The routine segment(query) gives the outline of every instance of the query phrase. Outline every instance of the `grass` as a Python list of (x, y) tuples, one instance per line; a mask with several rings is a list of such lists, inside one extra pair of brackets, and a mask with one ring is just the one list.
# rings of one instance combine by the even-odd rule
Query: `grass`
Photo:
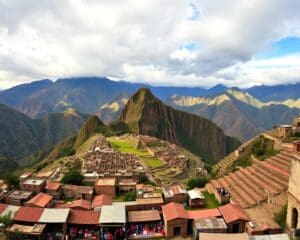
[(138, 156), (144, 161), (146, 165), (152, 168), (154, 168), (162, 166), (164, 163), (159, 159), (150, 155), (146, 150), (141, 149), (137, 149), (130, 144), (126, 139), (121, 139), (117, 137), (111, 137), (107, 139), (111, 146), (122, 153), (127, 153), (134, 154)]
[(206, 201), (206, 205), (205, 208), (210, 209), (214, 208), (218, 208), (220, 205), (215, 198), (215, 196), (214, 195), (209, 193), (205, 191), (206, 192), (202, 192), (204, 196)]
[(124, 202), (125, 200), (125, 195), (116, 195), (113, 197), (113, 201), (116, 202)]

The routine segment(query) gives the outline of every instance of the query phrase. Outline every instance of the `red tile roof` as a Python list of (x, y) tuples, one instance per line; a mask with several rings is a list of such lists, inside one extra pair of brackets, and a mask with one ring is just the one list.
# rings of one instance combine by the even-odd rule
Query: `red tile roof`
[(92, 204), (92, 208), (100, 207), (104, 205), (112, 205), (112, 198), (114, 198), (110, 195), (102, 194), (103, 195), (98, 195), (94, 197)]
[(68, 220), (68, 223), (72, 224), (85, 225), (97, 225), (99, 224), (100, 212), (89, 211), (81, 210), (75, 210), (71, 209), (70, 212)]
[(39, 207), (43, 208), (47, 206), (49, 203), (50, 202), (52, 201), (53, 197), (54, 196), (52, 196), (44, 193), (40, 193), (38, 194), (25, 203), (26, 206)]
[(17, 213), (16, 214), (14, 218), (15, 221), (31, 222), (35, 223), (38, 222), (38, 221), (44, 210), (43, 208), (27, 207), (21, 206)]
[(249, 219), (245, 212), (238, 206), (233, 204), (229, 204), (219, 207), (219, 209), (221, 212), (226, 222), (227, 223), (231, 223), (240, 220), (249, 221)]
[(70, 208), (79, 208), (87, 210), (90, 210), (91, 208), (91, 202), (87, 200), (81, 199), (73, 201), (71, 205), (70, 204)]
[(188, 217), (190, 219), (197, 219), (206, 218), (221, 217), (222, 215), (219, 209), (215, 208), (213, 209), (197, 210), (193, 210), (187, 211)]
[(186, 210), (184, 208), (182, 204), (172, 202), (167, 204), (163, 206), (162, 207), (162, 212), (164, 217), (166, 221), (168, 221), (180, 218), (183, 219), (188, 219), (188, 215)]
[(45, 188), (47, 190), (54, 190), (54, 191), (58, 190), (61, 186), (61, 184), (57, 182), (48, 182)]
[(7, 207), (7, 205), (5, 204), (0, 204), (0, 214), (4, 212), (4, 211)]

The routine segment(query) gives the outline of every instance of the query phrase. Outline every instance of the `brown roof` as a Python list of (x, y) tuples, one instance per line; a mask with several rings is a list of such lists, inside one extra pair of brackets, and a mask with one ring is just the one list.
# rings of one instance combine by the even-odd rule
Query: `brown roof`
[(68, 219), (68, 223), (72, 224), (85, 225), (97, 225), (99, 224), (100, 212), (89, 211), (79, 210), (75, 210), (71, 209), (70, 212), (69, 218)]
[(219, 209), (216, 208), (214, 209), (195, 210), (191, 210), (187, 211), (187, 212), (189, 219), (198, 219), (205, 218), (220, 217), (222, 216), (221, 211), (220, 213)]
[(172, 202), (167, 204), (163, 206), (162, 207), (162, 212), (166, 221), (168, 221), (176, 219), (188, 219), (188, 215), (182, 204)]
[(162, 205), (164, 203), (163, 199), (160, 195), (160, 197), (146, 198), (140, 198), (136, 199), (136, 204), (139, 205), (153, 205), (151, 204)]
[(52, 201), (53, 198), (54, 197), (45, 193), (40, 193), (38, 194), (25, 203), (26, 206), (30, 206), (39, 207), (43, 208), (47, 206), (50, 201)]
[(47, 190), (54, 190), (54, 191), (58, 190), (61, 186), (62, 185), (58, 182), (48, 182), (45, 188)]
[(100, 178), (96, 181), (95, 185), (98, 186), (103, 186), (101, 185), (107, 186), (107, 185), (111, 186), (115, 186), (116, 184), (116, 178)]
[(151, 185), (137, 184), (136, 187), (137, 192), (139, 190), (143, 190), (145, 192), (153, 192), (154, 191), (154, 187)]
[(219, 209), (221, 212), (226, 222), (227, 223), (231, 223), (240, 220), (249, 221), (249, 219), (245, 212), (238, 206), (233, 204), (229, 204), (219, 207)]
[(91, 209), (91, 205), (90, 201), (82, 199), (77, 200), (73, 201), (71, 205), (70, 204), (70, 208), (81, 208), (86, 210), (90, 210)]
[(103, 195), (98, 195), (94, 197), (92, 204), (92, 208), (95, 208), (100, 207), (104, 205), (112, 205), (112, 201), (113, 197), (111, 195), (101, 194)]
[(29, 207), (21, 206), (19, 210), (17, 212), (14, 218), (15, 221), (32, 222), (38, 222), (44, 210), (43, 208)]
[(4, 211), (7, 207), (7, 205), (5, 204), (1, 204), (0, 202), (0, 215), (3, 211), (4, 213)]
[(144, 211), (129, 211), (128, 214), (128, 222), (133, 222), (131, 223), (138, 222), (143, 222), (160, 221), (161, 219), (161, 218), (158, 210), (148, 210)]
[(48, 178), (52, 176), (54, 172), (55, 171), (40, 171), (42, 172), (38, 172), (35, 176), (38, 178)]
[(238, 240), (246, 240), (248, 239), (248, 235), (245, 233), (236, 234), (220, 233), (199, 233), (199, 239), (204, 240)]

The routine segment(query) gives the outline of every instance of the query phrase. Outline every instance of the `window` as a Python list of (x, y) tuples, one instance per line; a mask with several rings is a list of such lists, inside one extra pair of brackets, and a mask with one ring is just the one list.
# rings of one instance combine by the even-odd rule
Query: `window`
[(292, 213), (292, 226), (290, 226), (294, 229), (296, 229), (298, 225), (298, 210), (295, 208), (293, 208)]

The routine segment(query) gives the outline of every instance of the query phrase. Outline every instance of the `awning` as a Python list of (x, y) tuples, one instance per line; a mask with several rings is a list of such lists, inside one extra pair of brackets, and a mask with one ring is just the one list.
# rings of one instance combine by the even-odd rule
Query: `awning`
[(129, 211), (128, 214), (128, 222), (134, 223), (139, 222), (147, 222), (160, 221), (161, 219), (161, 217), (158, 210), (148, 210), (146, 211)]
[(100, 219), (100, 223), (101, 225), (118, 224), (125, 224), (126, 222), (126, 213), (125, 206), (123, 205), (113, 205), (111, 206), (102, 206)]
[(36, 235), (38, 236), (42, 234), (46, 226), (46, 224), (36, 224), (32, 226), (29, 226), (17, 224), (13, 224), (10, 228), (7, 229), (8, 232), (19, 233), (23, 234), (24, 235)]
[(66, 208), (67, 209), (50, 209), (46, 208), (42, 214), (38, 222), (43, 223), (63, 223), (67, 222), (67, 219), (69, 215), (70, 209)]

